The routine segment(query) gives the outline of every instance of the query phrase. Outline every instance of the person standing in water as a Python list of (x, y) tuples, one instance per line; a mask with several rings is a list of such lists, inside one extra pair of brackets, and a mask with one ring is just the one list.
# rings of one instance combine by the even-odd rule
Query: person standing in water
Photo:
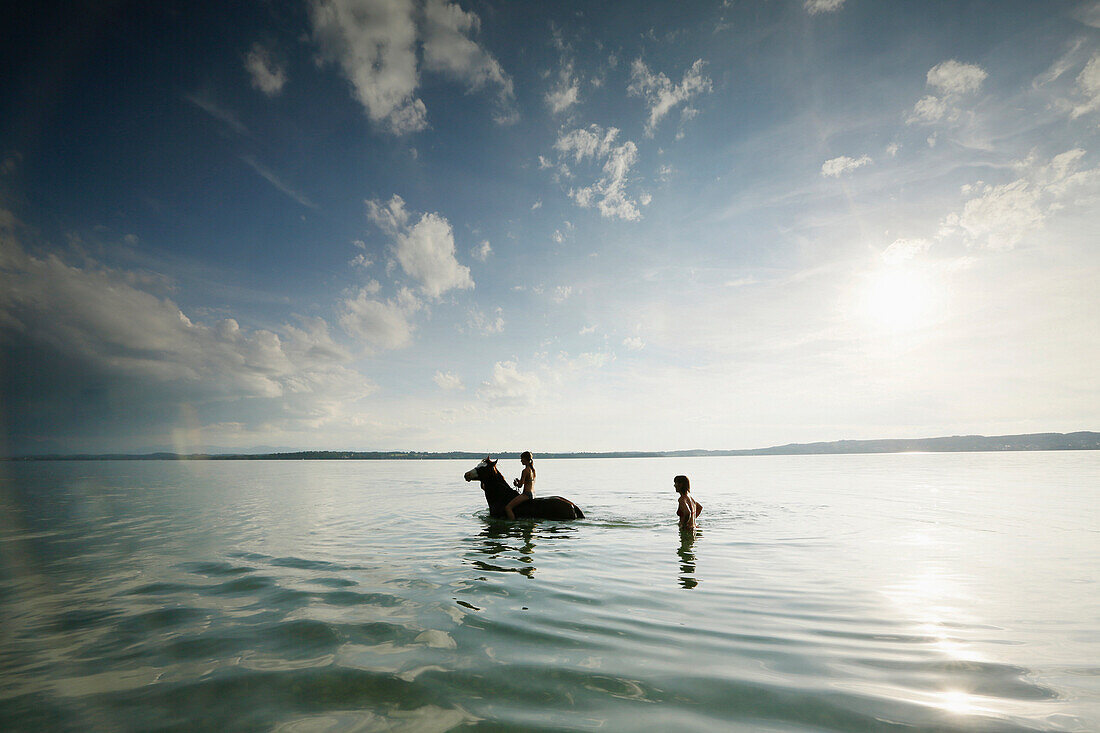
[(696, 521), (703, 508), (701, 504), (694, 500), (690, 495), (690, 483), (688, 477), (684, 475), (674, 476), (674, 487), (679, 495), (677, 514), (679, 518), (680, 529), (695, 529)]
[(521, 453), (520, 460), (524, 467), (521, 476), (513, 481), (513, 485), (522, 492), (507, 504), (505, 508), (508, 519), (515, 519), (514, 508), (525, 501), (533, 497), (533, 486), (536, 474), (534, 467), (532, 454), (528, 451)]

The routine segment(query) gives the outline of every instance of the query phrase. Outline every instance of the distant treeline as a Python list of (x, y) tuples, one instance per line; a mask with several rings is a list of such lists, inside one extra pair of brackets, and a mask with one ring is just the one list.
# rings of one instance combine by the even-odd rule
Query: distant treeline
[[(1045, 433), (997, 436), (959, 436), (913, 439), (853, 440), (783, 445), (757, 449), (729, 450), (627, 451), (539, 453), (539, 458), (605, 458), (785, 455), (932, 452), (1034, 451), (1039, 450), (1100, 450), (1100, 433), (1083, 431), (1071, 433)], [(20, 456), (5, 460), (481, 460), (487, 452), (453, 451), (449, 452), (396, 451), (298, 451), (255, 454), (181, 454), (162, 452), (142, 454), (48, 455)], [(518, 459), (519, 451), (492, 452), (496, 458)]]

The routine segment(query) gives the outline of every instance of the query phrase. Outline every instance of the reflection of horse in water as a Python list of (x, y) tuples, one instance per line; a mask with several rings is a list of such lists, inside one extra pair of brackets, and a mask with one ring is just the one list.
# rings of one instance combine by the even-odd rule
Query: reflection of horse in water
[[(509, 486), (506, 480), (496, 468), (497, 463), (488, 456), (464, 475), (466, 481), (478, 480), (484, 492), (491, 516), (497, 518), (506, 518), (505, 506), (520, 493)], [(513, 510), (516, 518), (536, 518), (565, 520), (584, 518), (582, 510), (566, 498), (558, 496), (532, 498), (516, 506)]]

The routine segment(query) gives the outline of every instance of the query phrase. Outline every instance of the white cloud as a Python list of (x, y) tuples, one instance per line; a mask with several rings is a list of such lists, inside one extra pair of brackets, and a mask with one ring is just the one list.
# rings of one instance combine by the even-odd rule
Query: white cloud
[(478, 90), (487, 86), (496, 87), (500, 108), (495, 119), (501, 123), (511, 123), (519, 118), (513, 107), (514, 99), (513, 82), (495, 58), (468, 36), (479, 30), (480, 20), (476, 13), (463, 11), (457, 4), (442, 0), (427, 0), (424, 10), (425, 26), (423, 42), (424, 68), (430, 71), (442, 72), (464, 83), (471, 90)]
[(495, 362), (489, 381), (482, 382), (479, 392), (479, 397), (494, 401), (503, 406), (519, 406), (533, 403), (541, 390), (543, 384), (537, 374), (530, 372), (523, 372), (514, 361)]
[[(110, 396), (106, 404), (141, 404), (141, 411), (128, 414), (126, 425), (139, 423), (157, 409), (153, 405), (198, 404), (207, 412), (227, 411), (250, 423), (262, 419), (289, 419), (314, 423), (332, 419), (347, 405), (378, 389), (370, 380), (347, 367), (351, 354), (331, 338), (327, 322), (320, 318), (302, 318), (299, 325), (285, 325), (273, 330), (244, 328), (233, 317), (211, 322), (193, 320), (172, 301), (149, 293), (139, 285), (148, 280), (134, 273), (107, 268), (82, 253), (79, 266), (70, 264), (56, 254), (40, 257), (28, 254), (12, 237), (0, 237), (0, 340), (6, 350), (17, 344), (27, 370), (41, 370), (43, 362), (53, 365), (38, 375), (49, 388), (35, 398), (41, 401), (72, 402), (83, 391)], [(10, 416), (23, 407), (8, 405)], [(60, 414), (73, 414), (67, 406)], [(58, 424), (59, 436), (66, 429)]]
[(465, 388), (461, 379), (458, 375), (452, 372), (446, 372), (436, 371), (433, 380), (440, 388), (447, 391), (462, 390)]
[(571, 158), (578, 164), (589, 159), (598, 164), (602, 161), (601, 177), (589, 186), (570, 188), (569, 195), (581, 208), (588, 208), (595, 203), (603, 217), (636, 220), (641, 217), (638, 202), (627, 190), (630, 181), (629, 172), (637, 160), (637, 146), (630, 140), (616, 146), (615, 141), (620, 131), (616, 128), (603, 129), (594, 123), (587, 128), (579, 128), (562, 134), (553, 146), (561, 158)]
[[(418, 43), (423, 51), (424, 69), (449, 76), (474, 91), (487, 87), (496, 87), (498, 110), (494, 117), (501, 124), (515, 121), (513, 82), (496, 59), (469, 36), (478, 30), (480, 21), (476, 14), (463, 11), (457, 4), (441, 0), (428, 0), (421, 9), (414, 0), (312, 0), (310, 9), (313, 37), (319, 48), (321, 61), (338, 64), (370, 119), (397, 135), (416, 132), (428, 127), (426, 106), (415, 94), (420, 82), (417, 55)], [(424, 21), (421, 29), (417, 25), (418, 16)]]
[(850, 172), (858, 168), (872, 163), (874, 161), (867, 155), (862, 155), (859, 159), (846, 156), (841, 156), (825, 161), (821, 168), (821, 175), (825, 176), (838, 177), (844, 173)]
[(953, 213), (946, 217), (941, 228), (941, 237), (959, 231), (968, 243), (994, 250), (1012, 249), (1041, 227), (1052, 213), (1071, 205), (1093, 205), (1100, 186), (1100, 168), (1079, 170), (1085, 151), (1081, 149), (1073, 149), (1052, 158), (1049, 163), (1041, 164), (1032, 158), (1021, 162), (1018, 167), (1024, 172), (1021, 177), (1006, 184), (992, 185), (980, 181), (964, 188), (964, 194), (979, 194), (966, 201), (961, 211)]
[(245, 60), (245, 68), (249, 72), (253, 87), (259, 90), (268, 96), (276, 96), (282, 91), (287, 79), (285, 70), (282, 65), (274, 59), (271, 52), (260, 43), (254, 43)]
[(933, 94), (927, 95), (918, 100), (907, 120), (907, 124), (931, 124), (944, 120), (951, 122), (957, 121), (961, 113), (958, 106), (961, 97), (978, 91), (989, 74), (978, 65), (963, 63), (952, 59), (937, 64), (928, 71), (926, 77), (926, 84), (939, 92), (939, 96)]
[(804, 7), (809, 14), (814, 15), (822, 13), (838, 11), (843, 5), (846, 0), (805, 0)]
[(375, 281), (359, 290), (356, 296), (345, 299), (339, 321), (346, 332), (368, 346), (385, 349), (395, 349), (403, 347), (410, 343), (414, 328), (410, 318), (422, 305), (408, 290), (401, 291), (397, 298), (384, 301), (375, 298), (380, 288)]
[(468, 328), (483, 335), (491, 335), (503, 332), (505, 324), (502, 308), (497, 307), (491, 315), (487, 315), (479, 309), (474, 308), (469, 311), (467, 323)]
[(367, 201), (369, 219), (393, 238), (392, 253), (406, 274), (418, 281), (423, 292), (434, 299), (452, 289), (470, 289), (474, 287), (469, 268), (459, 264), (455, 258), (455, 247), (452, 229), (447, 219), (436, 213), (424, 213), (416, 224), (409, 226), (410, 217), (400, 196), (394, 195), (389, 202)]
[(892, 143), (887, 146), (886, 151), (887, 155), (892, 158), (896, 156), (900, 148), (900, 146), (896, 143)]
[(587, 325), (589, 326), (582, 327), (579, 332), (580, 335), (589, 335), (595, 333), (596, 329), (596, 325)]
[[(541, 200), (537, 200), (531, 207), (531, 210), (534, 211), (540, 209), (543, 205)], [(541, 156), (540, 156), (540, 160), (543, 157)], [(541, 160), (540, 161), (541, 164)]]
[(471, 249), (470, 253), (472, 257), (484, 263), (492, 252), (491, 246), (489, 240), (484, 240), (478, 245)]
[(915, 104), (912, 113), (906, 121), (910, 123), (917, 123), (930, 124), (938, 121), (942, 119), (947, 115), (948, 109), (947, 103), (942, 99), (933, 95), (929, 95), (922, 98)]
[(1076, 79), (1076, 85), (1079, 95), (1085, 100), (1073, 108), (1072, 117), (1077, 117), (1100, 109), (1100, 54), (1096, 54), (1087, 63)]
[(551, 296), (552, 300), (556, 303), (561, 303), (568, 299), (572, 295), (573, 291), (572, 286), (564, 286), (556, 286)]
[(930, 69), (926, 76), (927, 84), (946, 94), (964, 94), (977, 91), (987, 77), (987, 72), (977, 65), (963, 63), (952, 59), (940, 63)]
[(917, 238), (918, 239), (897, 239), (883, 251), (882, 256), (883, 261), (887, 264), (898, 264), (910, 260), (926, 251), (930, 248), (931, 244), (929, 240)]
[(545, 102), (553, 114), (560, 114), (579, 102), (579, 96), (580, 86), (578, 78), (574, 75), (574, 67), (572, 61), (564, 61), (559, 72), (555, 83), (545, 95)]
[[(696, 60), (685, 73), (680, 83), (674, 85), (664, 73), (653, 74), (640, 58), (634, 61), (628, 91), (628, 95), (644, 97), (649, 108), (649, 117), (646, 124), (646, 135), (652, 137), (659, 121), (674, 108), (701, 94), (712, 92), (712, 81), (701, 72), (705, 63), (702, 59)], [(694, 117), (697, 111), (693, 111), (681, 118), (685, 121)]]
[(639, 351), (645, 347), (645, 341), (639, 337), (636, 336), (632, 337), (623, 338), (622, 344), (628, 349), (632, 351)]
[(417, 31), (414, 16), (415, 7), (412, 0), (314, 0), (310, 6), (310, 16), (313, 28), (313, 38), (320, 48), (322, 61), (338, 64), (351, 84), (355, 95), (372, 121), (383, 124), (394, 134), (404, 134), (424, 129), (427, 125), (426, 106), (414, 93), (419, 83), (416, 54)]

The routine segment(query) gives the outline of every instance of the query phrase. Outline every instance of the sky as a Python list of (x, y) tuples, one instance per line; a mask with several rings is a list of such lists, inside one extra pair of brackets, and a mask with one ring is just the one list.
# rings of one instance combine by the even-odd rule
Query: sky
[(576, 451), (752, 448), (792, 442), (1099, 429), (1100, 418), (1100, 3), (1063, 0), (904, 2), (825, 0), (599, 3), (516, 0), (337, 0), (139, 3), (115, 2), (7, 3), (0, 21), (0, 453), (295, 450)]

